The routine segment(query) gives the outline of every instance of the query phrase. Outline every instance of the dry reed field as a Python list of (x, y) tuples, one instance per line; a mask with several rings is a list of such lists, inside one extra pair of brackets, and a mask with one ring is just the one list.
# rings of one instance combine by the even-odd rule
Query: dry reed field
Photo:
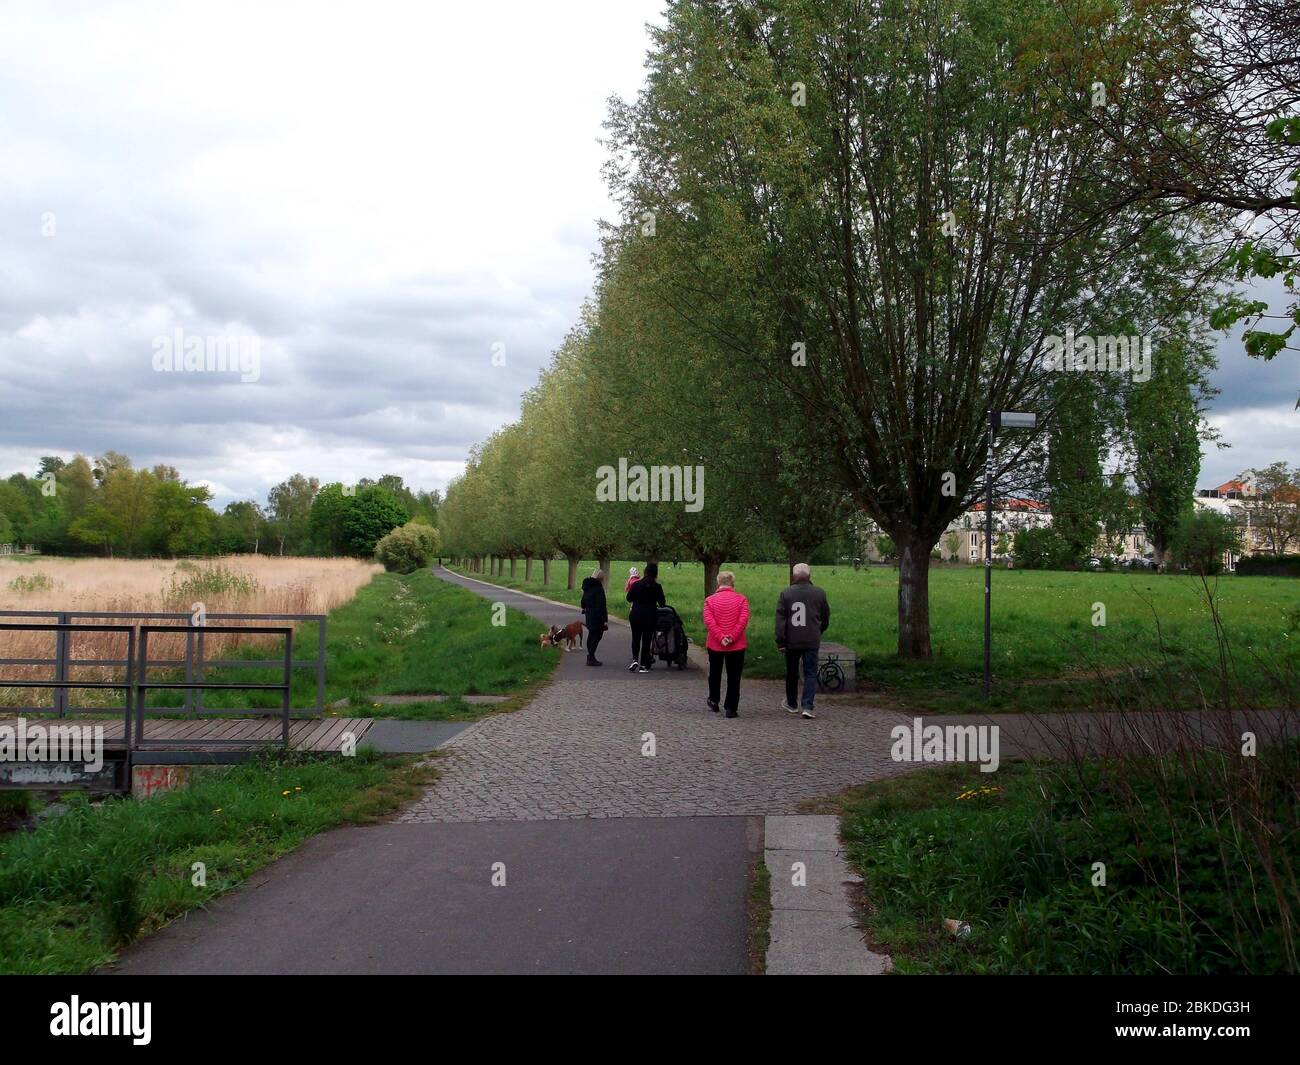
[[(0, 610), (192, 613), (200, 606), (208, 613), (308, 614), (328, 612), (351, 599), (382, 567), (374, 563), (349, 558), (293, 558), (257, 555), (236, 555), (207, 560), (136, 560), (0, 557)], [(0, 659), (53, 658), (55, 633), (0, 630)], [(85, 632), (73, 636), (69, 653), (76, 660), (109, 660), (125, 658), (125, 634)], [(0, 714), (7, 707), (49, 703), (49, 690), (0, 687)], [(150, 660), (178, 658), (184, 655), (184, 637), (161, 639), (150, 639)], [(241, 645), (258, 640), (279, 645), (276, 637), (221, 637), (208, 656), (223, 657)], [(50, 667), (0, 666), (0, 676), (13, 679), (43, 679), (51, 677)], [(113, 670), (82, 667), (73, 672), (74, 679), (107, 679)], [(92, 693), (73, 691), (69, 697), (75, 705), (104, 705), (105, 698), (88, 698)], [(75, 618), (78, 625), (125, 623), (111, 618)], [(2, 617), (0, 621), (49, 623), (58, 619)], [(160, 618), (153, 624), (184, 623)], [(220, 625), (256, 624), (224, 621)]]

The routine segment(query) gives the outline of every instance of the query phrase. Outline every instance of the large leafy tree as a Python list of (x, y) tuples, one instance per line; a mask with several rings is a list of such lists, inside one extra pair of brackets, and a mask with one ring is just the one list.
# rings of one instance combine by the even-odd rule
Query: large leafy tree
[[(828, 472), (895, 541), (899, 553), (898, 651), (909, 658), (930, 656), (928, 568), (932, 549), (949, 523), (982, 491), (988, 409), (1031, 409), (1050, 427), (1054, 401), (1051, 379), (1039, 356), (1044, 339), (1070, 327), (1085, 334), (1112, 317), (1110, 305), (1139, 283), (1113, 239), (1119, 221), (1079, 209), (1097, 134), (1062, 120), (1038, 87), (1027, 27), (1058, 17), (1056, 6), (1041, 0), (895, 0), (882, 4), (800, 0), (774, 5), (754, 1), (724, 5), (672, 3), (649, 60), (649, 85), (634, 104), (614, 106), (609, 123), (614, 154), (608, 171), (633, 231), (670, 247), (673, 270), (661, 272), (664, 304), (727, 351), (719, 372), (776, 379)], [(1003, 492), (1037, 475), (1042, 459), (1041, 438), (1025, 433), (1000, 439), (993, 472)], [(775, 329), (737, 329), (737, 303), (770, 307)], [(806, 362), (791, 360), (791, 345), (804, 344)]]
[(409, 520), (409, 515), (394, 495), (387, 489), (378, 485), (371, 485), (360, 489), (351, 497), (346, 497), (342, 517), (343, 546), (346, 553), (368, 559), (374, 555), (376, 545), (380, 539)]
[(185, 484), (178, 480), (155, 481), (151, 503), (148, 533), (151, 548), (157, 553), (175, 556), (182, 554), (195, 554), (210, 550), (217, 517), (208, 505), (212, 493), (205, 486)]
[(268, 507), (271, 517), (271, 528), (277, 544), (279, 554), (298, 553), (307, 547), (310, 534), (309, 523), (312, 503), (320, 486), (318, 480), (301, 474), (295, 474), (271, 489), (268, 498)]

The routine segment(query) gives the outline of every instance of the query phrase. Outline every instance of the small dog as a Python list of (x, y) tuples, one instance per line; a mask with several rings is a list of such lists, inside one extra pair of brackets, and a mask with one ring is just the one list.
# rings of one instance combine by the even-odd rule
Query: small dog
[(549, 631), (540, 635), (540, 644), (543, 648), (548, 645), (558, 648), (562, 639), (565, 644), (564, 650), (568, 652), (583, 646), (583, 622), (575, 621), (562, 628), (553, 625)]

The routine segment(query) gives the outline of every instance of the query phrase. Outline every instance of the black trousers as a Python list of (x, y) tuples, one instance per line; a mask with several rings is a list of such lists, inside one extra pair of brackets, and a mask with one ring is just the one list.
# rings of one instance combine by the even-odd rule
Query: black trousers
[(603, 635), (605, 622), (604, 617), (597, 618), (589, 615), (585, 617), (588, 631), (586, 643), (587, 654), (590, 659), (595, 657), (596, 649)]
[(728, 713), (735, 713), (738, 708), (741, 678), (745, 653), (744, 649), (732, 651), (717, 651), (710, 649), (708, 653), (709, 667), (708, 681), (709, 691), (709, 699), (715, 703), (720, 702), (720, 695), (722, 674), (725, 667), (727, 686), (724, 707)]
[(658, 612), (641, 612), (635, 609), (628, 615), (632, 633), (632, 659), (648, 669), (653, 659), (652, 644)]

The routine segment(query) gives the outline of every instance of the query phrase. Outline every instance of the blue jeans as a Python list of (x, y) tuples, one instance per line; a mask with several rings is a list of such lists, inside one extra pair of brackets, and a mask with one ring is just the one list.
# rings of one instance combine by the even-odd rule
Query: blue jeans
[(787, 704), (792, 707), (798, 705), (800, 663), (802, 663), (804, 686), (802, 708), (813, 710), (817, 683), (818, 649), (814, 648), (804, 651), (786, 649), (786, 694)]

